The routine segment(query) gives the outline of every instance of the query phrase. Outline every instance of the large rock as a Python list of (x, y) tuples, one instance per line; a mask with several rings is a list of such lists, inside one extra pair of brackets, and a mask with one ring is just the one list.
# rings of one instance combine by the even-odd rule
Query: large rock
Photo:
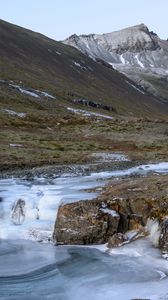
[(57, 243), (72, 244), (88, 244), (103, 243), (107, 242), (110, 236), (117, 232), (119, 224), (120, 215), (113, 210), (106, 207), (103, 202), (102, 206), (99, 200), (94, 200), (92, 201), (81, 201), (73, 203), (60, 206), (58, 211), (54, 234), (54, 239)]
[(97, 199), (86, 201), (81, 201), (60, 206), (55, 225), (54, 238), (58, 243), (71, 244), (89, 244), (111, 242), (112, 245), (120, 244), (120, 239), (117, 241), (118, 235), (112, 236), (118, 232), (123, 234), (129, 231), (134, 231), (138, 233), (145, 233), (145, 226), (148, 219), (155, 220), (160, 224), (162, 224), (162, 231), (159, 243), (160, 247), (165, 251), (168, 251), (168, 228), (167, 213), (168, 201), (167, 190), (168, 176), (166, 175), (151, 175), (147, 177), (134, 178), (115, 180), (107, 187)]
[(161, 225), (161, 233), (159, 241), (159, 245), (163, 252), (164, 252), (168, 253), (168, 217), (164, 219)]

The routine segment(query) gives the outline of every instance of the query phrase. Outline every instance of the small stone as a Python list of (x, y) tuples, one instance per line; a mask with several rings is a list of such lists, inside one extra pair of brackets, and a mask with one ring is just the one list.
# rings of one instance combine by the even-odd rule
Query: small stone
[(111, 238), (110, 236), (107, 247), (110, 248), (121, 246), (121, 245), (129, 240), (127, 238), (124, 234), (120, 233), (115, 233)]

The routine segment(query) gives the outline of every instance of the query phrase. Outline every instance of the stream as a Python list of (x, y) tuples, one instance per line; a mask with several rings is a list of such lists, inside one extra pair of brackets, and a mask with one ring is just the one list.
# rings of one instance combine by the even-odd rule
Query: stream
[(52, 234), (59, 204), (82, 200), (93, 199), (98, 194), (85, 191), (90, 188), (105, 186), (110, 178), (135, 175), (145, 175), (150, 172), (163, 173), (168, 173), (168, 162), (155, 164), (143, 165), (124, 170), (93, 173), (88, 176), (72, 176), (68, 174), (56, 179), (36, 178), (32, 181), (14, 178), (0, 180), (0, 299), (7, 300), (33, 299), (70, 300), (84, 299), (93, 300), (126, 300), (137, 299), (164, 300), (168, 299), (168, 261), (163, 259), (158, 249), (154, 248), (148, 238), (144, 238), (116, 249), (108, 253), (105, 246), (61, 246), (55, 247), (52, 243)]

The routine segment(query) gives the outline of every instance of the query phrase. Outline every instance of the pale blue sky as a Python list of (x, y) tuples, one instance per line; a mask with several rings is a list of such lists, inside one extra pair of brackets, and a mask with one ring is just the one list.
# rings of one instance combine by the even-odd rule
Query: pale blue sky
[(168, 38), (168, 0), (0, 0), (0, 18), (12, 23), (37, 31), (57, 40), (61, 40), (75, 33), (79, 34), (98, 33), (105, 33), (121, 29), (130, 26), (145, 23), (149, 28), (155, 32), (162, 38)]

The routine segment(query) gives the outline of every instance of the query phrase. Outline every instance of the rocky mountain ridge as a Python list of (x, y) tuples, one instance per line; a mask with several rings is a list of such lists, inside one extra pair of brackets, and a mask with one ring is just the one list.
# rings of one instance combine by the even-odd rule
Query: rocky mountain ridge
[(144, 88), (149, 92), (163, 99), (168, 99), (167, 95), (168, 71), (168, 41), (160, 39), (157, 34), (149, 30), (144, 24), (141, 24), (118, 31), (100, 35), (97, 34), (83, 35), (78, 36), (74, 35), (70, 37), (63, 42), (76, 48), (93, 59), (96, 60), (100, 60), (104, 61), (120, 72), (124, 73), (126, 75)]

